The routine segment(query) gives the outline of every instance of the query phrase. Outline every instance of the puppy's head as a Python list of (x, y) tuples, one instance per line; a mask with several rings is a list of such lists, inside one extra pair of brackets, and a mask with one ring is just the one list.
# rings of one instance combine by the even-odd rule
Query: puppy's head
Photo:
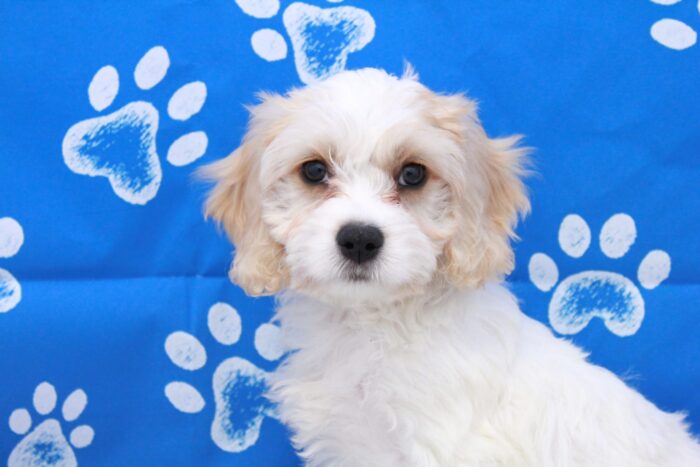
[(511, 271), (514, 262), (509, 242), (519, 212), (527, 211), (528, 203), (520, 176), (522, 150), (514, 148), (518, 138), (488, 139), (478, 120), (474, 104), (461, 95), (437, 95), (419, 83), (412, 74), (398, 79), (374, 68), (342, 73), (316, 85), (290, 92), (287, 96), (263, 95), (261, 103), (251, 109), (249, 129), (240, 148), (228, 157), (205, 168), (205, 174), (217, 182), (206, 204), (206, 214), (221, 222), (237, 248), (230, 276), (251, 295), (271, 294), (285, 288), (333, 300), (390, 299), (421, 292), (427, 284), (450, 284), (460, 287), (474, 287)]

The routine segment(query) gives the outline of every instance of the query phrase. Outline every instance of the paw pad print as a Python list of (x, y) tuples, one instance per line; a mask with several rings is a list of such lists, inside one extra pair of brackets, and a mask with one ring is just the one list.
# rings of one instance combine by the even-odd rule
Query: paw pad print
[[(375, 31), (375, 22), (370, 13), (365, 10), (350, 6), (341, 6), (329, 8), (321, 8), (301, 2), (293, 2), (285, 9), (282, 16), (285, 29), (292, 45), (296, 69), (301, 81), (308, 84), (325, 78), (345, 69), (349, 54), (361, 50), (373, 40)], [(251, 44), (255, 53), (266, 61), (275, 61), (285, 59), (289, 53), (286, 39), (277, 30), (265, 28), (257, 31), (251, 36)], [(235, 0), (239, 7), (245, 14), (260, 19), (271, 18), (278, 14), (280, 7), (280, 0)]]
[[(645, 304), (639, 288), (628, 278), (616, 272), (595, 270), (585, 271), (568, 276), (557, 285), (559, 273), (556, 263), (545, 253), (535, 253), (530, 259), (528, 268), (530, 280), (540, 291), (547, 292), (554, 288), (548, 310), (550, 324), (560, 334), (576, 334), (586, 327), (593, 317), (601, 318), (610, 332), (621, 337), (633, 335), (639, 330), (645, 315)], [(628, 214), (620, 213), (609, 218), (602, 227), (599, 238), (600, 249), (608, 258), (617, 259), (626, 255), (636, 239), (637, 234), (635, 222)], [(591, 231), (585, 220), (576, 214), (565, 216), (560, 226), (558, 240), (563, 252), (573, 258), (580, 258), (588, 251), (591, 241)], [(643, 288), (652, 290), (669, 277), (671, 266), (671, 257), (663, 250), (652, 250), (644, 258), (637, 269), (637, 279)]]
[[(227, 452), (242, 452), (257, 443), (264, 417), (276, 417), (274, 407), (264, 396), (268, 373), (247, 360), (234, 356), (219, 363), (213, 373), (212, 384), (215, 405), (210, 434), (213, 441), (218, 447)], [(165, 351), (172, 363), (184, 370), (193, 371), (201, 370), (206, 365), (207, 355), (205, 348), (195, 336), (182, 331), (175, 331), (165, 339)], [(237, 311), (227, 303), (216, 303), (208, 311), (208, 328), (212, 336), (220, 345), (231, 346), (237, 343), (241, 334), (241, 319)], [(172, 381), (165, 386), (165, 395), (175, 409), (185, 413), (195, 414), (203, 411), (206, 403), (200, 391), (188, 383), (181, 381)], [(262, 357), (270, 361), (278, 360), (284, 354), (278, 343), (279, 327), (267, 323), (260, 326), (255, 333), (255, 348)]]
[[(689, 48), (696, 44), (697, 40), (697, 33), (691, 26), (681, 21), (670, 18), (664, 18), (657, 21), (651, 26), (650, 33), (653, 39), (665, 47), (676, 50), (684, 50)], [(654, 3), (661, 5), (668, 6), (679, 3), (683, 0), (650, 0)], [(698, 1), (697, 8), (700, 13), (700, 1)]]
[[(118, 197), (131, 204), (144, 205), (156, 196), (162, 180), (162, 169), (156, 145), (160, 114), (152, 103), (145, 101), (134, 101), (109, 114), (81, 121), (71, 126), (63, 138), (62, 151), (65, 164), (76, 174), (107, 178), (114, 192)], [(170, 99), (166, 110), (170, 118), (177, 121), (186, 121), (200, 111), (206, 101), (207, 89), (203, 82), (195, 81), (180, 87)], [(150, 49), (139, 61), (134, 72), (134, 83), (144, 91), (152, 89), (164, 79), (170, 66), (170, 58), (165, 48), (157, 46)], [(112, 65), (106, 65), (96, 72), (88, 88), (89, 103), (97, 113), (109, 108), (117, 96), (120, 84), (119, 73)], [(208, 145), (207, 134), (202, 131), (194, 131), (181, 136), (170, 145), (166, 158), (172, 165), (183, 166), (191, 163), (203, 156)]]
[[(32, 430), (32, 418), (28, 409), (20, 408), (13, 411), (9, 419), (9, 426), (14, 433), (23, 437), (11, 452), (8, 461), (8, 467), (73, 467), (78, 465), (73, 448), (81, 449), (90, 445), (94, 437), (94, 430), (88, 425), (81, 425), (72, 429), (68, 441), (61, 430), (61, 422), (55, 418), (48, 418), (38, 425)], [(46, 382), (42, 382), (36, 387), (33, 397), (33, 404), (35, 412), (42, 416), (49, 416), (56, 407), (57, 395), (54, 386)], [(64, 423), (75, 422), (81, 415), (87, 404), (87, 394), (81, 389), (76, 389), (67, 397), (62, 406), (62, 416)]]
[[(10, 217), (0, 218), (0, 258), (8, 258), (12, 257), (18, 253), (24, 241), (24, 233), (20, 224), (14, 219)], [(14, 276), (7, 270), (0, 268), (0, 313), (4, 313), (13, 309), (20, 302), (22, 293), (20, 284)]]

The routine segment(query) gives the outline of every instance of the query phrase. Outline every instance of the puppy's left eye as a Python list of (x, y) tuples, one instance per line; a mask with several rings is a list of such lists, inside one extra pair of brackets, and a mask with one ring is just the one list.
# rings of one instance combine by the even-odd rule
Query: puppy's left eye
[(322, 161), (316, 160), (311, 160), (313, 161), (308, 161), (303, 164), (301, 170), (301, 174), (303, 178), (307, 183), (314, 184), (318, 184), (326, 182), (328, 179), (328, 171), (326, 165)]
[(423, 165), (415, 163), (411, 163), (403, 166), (398, 179), (398, 185), (402, 187), (413, 188), (417, 188), (423, 185), (426, 179), (426, 169)]

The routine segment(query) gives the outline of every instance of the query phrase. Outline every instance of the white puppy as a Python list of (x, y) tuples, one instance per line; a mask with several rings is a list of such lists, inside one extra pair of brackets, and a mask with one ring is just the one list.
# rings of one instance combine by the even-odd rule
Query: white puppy
[(662, 412), (608, 371), (586, 362), (586, 354), (568, 342), (554, 337), (546, 327), (522, 314), (514, 297), (498, 281), (513, 268), (513, 254), (509, 244), (518, 215), (529, 208), (521, 179), (523, 150), (516, 148), (517, 138), (489, 139), (478, 121), (474, 104), (461, 95), (437, 95), (421, 85), (410, 71), (400, 79), (373, 68), (340, 74), (285, 96), (267, 95), (251, 111), (250, 128), (237, 152), (205, 169), (217, 183), (207, 202), (207, 213), (222, 223), (237, 247), (230, 277), (252, 295), (280, 293), (279, 319), (290, 354), (273, 376), (270, 397), (279, 404), (279, 415), (292, 431), (294, 444), (309, 466), (387, 467), (404, 466), (700, 467), (700, 447), (687, 431), (682, 415)]

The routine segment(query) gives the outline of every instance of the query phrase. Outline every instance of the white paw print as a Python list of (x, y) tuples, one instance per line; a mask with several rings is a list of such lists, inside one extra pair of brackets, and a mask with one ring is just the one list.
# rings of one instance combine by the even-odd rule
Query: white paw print
[[(19, 251), (24, 241), (24, 233), (22, 227), (15, 219), (8, 217), (0, 218), (0, 258), (8, 258), (16, 255)], [(11, 310), (20, 302), (22, 292), (20, 284), (14, 276), (7, 270), (0, 268), (0, 314)]]
[[(623, 337), (635, 334), (641, 326), (645, 313), (644, 301), (639, 289), (629, 278), (614, 272), (593, 270), (574, 274), (562, 280), (556, 288), (550, 300), (548, 312), (550, 324), (560, 334), (576, 334), (586, 327), (592, 318), (599, 317), (613, 334)], [(620, 213), (609, 218), (602, 227), (599, 238), (599, 244), (602, 251), (608, 258), (615, 259), (623, 257), (634, 243), (637, 235), (635, 222), (628, 214)], [(587, 251), (591, 241), (591, 231), (584, 219), (574, 213), (564, 218), (559, 229), (559, 245), (566, 254), (573, 258), (580, 258)], [(655, 288), (670, 276), (671, 258), (664, 250), (653, 250), (646, 255), (638, 267), (637, 278), (642, 287), (650, 290)], [(540, 290), (548, 292), (557, 284), (559, 273), (556, 263), (545, 253), (535, 253), (530, 259), (528, 268), (530, 280)]]
[[(156, 140), (159, 123), (159, 112), (149, 101), (134, 101), (109, 114), (81, 121), (72, 126), (64, 137), (62, 147), (64, 161), (70, 170), (81, 175), (106, 177), (116, 195), (128, 203), (141, 205), (145, 204), (155, 197), (160, 187), (162, 176), (160, 161), (156, 148)], [(187, 120), (200, 111), (206, 100), (207, 90), (205, 83), (197, 81), (181, 86), (168, 101), (167, 112), (171, 119), (179, 121)], [(136, 85), (143, 90), (150, 90), (163, 80), (170, 66), (170, 58), (165, 48), (157, 46), (150, 49), (139, 61), (133, 74)], [(113, 66), (107, 65), (97, 71), (88, 87), (89, 102), (95, 111), (99, 112), (108, 108), (117, 96), (120, 84), (119, 74)], [(207, 134), (202, 131), (194, 131), (181, 136), (170, 145), (167, 155), (167, 161), (176, 166), (183, 166), (191, 163), (203, 156), (208, 145)]]
[[(261, 426), (265, 417), (276, 417), (274, 407), (264, 396), (268, 373), (243, 358), (232, 357), (219, 362), (213, 374), (214, 414), (210, 432), (213, 442), (221, 449), (228, 452), (241, 452), (255, 444), (259, 438)], [(207, 362), (207, 353), (204, 347), (196, 337), (183, 331), (177, 331), (170, 334), (165, 341), (165, 350), (172, 363), (185, 370), (194, 371), (202, 369)], [(241, 319), (237, 311), (226, 303), (216, 303), (208, 311), (208, 328), (214, 339), (222, 345), (231, 346), (238, 342), (241, 334)], [(200, 391), (188, 383), (181, 381), (172, 381), (165, 386), (165, 395), (172, 405), (181, 412), (192, 414), (201, 412), (206, 404)], [(267, 323), (260, 326), (255, 332), (255, 348), (262, 357), (270, 361), (278, 360), (284, 354), (278, 343), (279, 328), (272, 324)]]
[[(374, 38), (375, 22), (370, 13), (360, 8), (345, 6), (321, 8), (301, 2), (294, 2), (287, 7), (282, 16), (284, 25), (291, 42), (294, 53), (295, 65), (301, 81), (308, 84), (325, 78), (345, 69), (348, 54), (361, 50)], [(256, 31), (251, 38), (252, 48), (257, 55), (268, 61), (284, 60), (289, 52), (286, 40), (278, 31), (266, 28)], [(258, 19), (272, 18), (278, 13), (280, 6), (279, 0), (235, 0), (244, 13)], [(343, 0), (328, 0), (334, 4)]]
[[(697, 34), (695, 30), (684, 22), (674, 19), (668, 18), (664, 18), (655, 22), (652, 26), (650, 30), (651, 37), (659, 43), (669, 48), (676, 50), (683, 50), (691, 47), (697, 43)], [(650, 0), (654, 3), (667, 6), (676, 4), (683, 0)], [(699, 0), (697, 7), (700, 12), (700, 0)]]
[[(78, 465), (73, 448), (85, 448), (92, 443), (94, 436), (94, 430), (88, 425), (81, 425), (72, 429), (69, 436), (70, 442), (66, 440), (61, 428), (61, 422), (55, 418), (46, 419), (32, 430), (32, 420), (29, 410), (20, 408), (13, 411), (9, 419), (9, 427), (15, 434), (24, 436), (11, 452), (8, 461), (8, 467), (73, 467)], [(42, 382), (36, 387), (33, 397), (34, 410), (40, 415), (49, 416), (56, 406), (57, 396), (54, 386), (46, 382)], [(81, 389), (76, 389), (67, 397), (62, 406), (62, 415), (64, 422), (75, 422), (81, 415), (87, 404), (87, 394)]]

